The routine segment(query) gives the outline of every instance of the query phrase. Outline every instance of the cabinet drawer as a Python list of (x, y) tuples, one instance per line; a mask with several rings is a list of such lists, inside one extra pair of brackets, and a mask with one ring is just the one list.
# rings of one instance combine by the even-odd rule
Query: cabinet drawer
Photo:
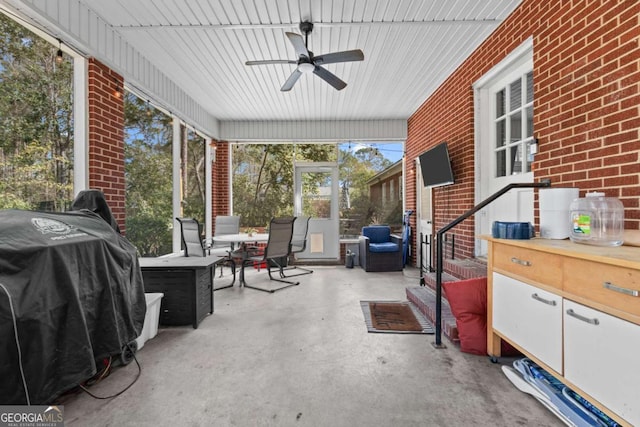
[(558, 373), (562, 374), (562, 297), (543, 290), (498, 273), (493, 273), (493, 309), (492, 313), (493, 329), (538, 358)]
[(564, 300), (564, 336), (565, 378), (627, 421), (632, 425), (640, 426), (640, 387), (640, 370), (636, 369), (640, 347), (640, 326), (631, 323), (568, 300)]
[(565, 258), (564, 263), (564, 291), (571, 294), (587, 298), (591, 300), (640, 317), (640, 270), (636, 270), (617, 266), (602, 264), (574, 258)]
[(494, 243), (493, 258), (493, 267), (503, 270), (534, 281), (543, 284), (561, 289), (562, 283), (562, 257), (542, 252), (514, 246)]

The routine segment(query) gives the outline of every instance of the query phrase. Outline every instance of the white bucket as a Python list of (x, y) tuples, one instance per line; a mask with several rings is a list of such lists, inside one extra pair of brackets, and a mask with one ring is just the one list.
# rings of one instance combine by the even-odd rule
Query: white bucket
[(141, 334), (136, 340), (138, 350), (140, 350), (144, 345), (146, 341), (156, 336), (158, 331), (159, 316), (160, 312), (161, 300), (164, 295), (163, 293), (145, 293), (145, 297), (147, 309)]
[(548, 239), (565, 239), (570, 237), (572, 229), (572, 224), (570, 216), (570, 207), (572, 202), (579, 197), (579, 188), (547, 188), (539, 190), (540, 230), (540, 237)]

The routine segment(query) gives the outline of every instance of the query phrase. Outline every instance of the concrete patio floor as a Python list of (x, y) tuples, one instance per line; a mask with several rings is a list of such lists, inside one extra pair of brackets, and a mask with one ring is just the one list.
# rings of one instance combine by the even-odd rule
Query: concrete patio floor
[[(499, 363), (511, 363), (511, 358), (492, 365), (489, 358), (462, 353), (445, 338), (446, 350), (432, 347), (433, 335), (378, 334), (367, 333), (359, 300), (406, 300), (405, 287), (418, 285), (418, 270), (407, 268), (404, 272), (366, 273), (359, 268), (347, 269), (342, 266), (316, 266), (314, 274), (297, 277), (302, 284), (271, 294), (251, 289), (234, 287), (215, 292), (215, 312), (203, 320), (199, 327), (160, 327), (156, 337), (148, 341), (136, 356), (142, 368), (141, 376), (131, 388), (115, 398), (100, 401), (83, 392), (64, 398), (66, 426), (459, 426), (558, 426), (563, 424), (532, 397), (517, 390), (502, 373)], [(107, 396), (124, 389), (137, 376), (138, 366), (133, 362), (127, 366), (115, 368), (110, 376), (89, 389), (94, 395)], [(258, 284), (267, 278), (266, 272), (249, 271), (247, 282)]]

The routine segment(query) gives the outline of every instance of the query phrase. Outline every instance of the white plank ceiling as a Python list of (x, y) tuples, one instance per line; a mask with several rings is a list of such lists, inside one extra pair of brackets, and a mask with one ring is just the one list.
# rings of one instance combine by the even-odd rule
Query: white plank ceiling
[[(519, 0), (190, 0), (80, 0), (101, 17), (118, 33), (215, 117), (221, 121), (406, 119), (517, 6)], [(263, 59), (297, 59), (285, 31), (301, 33), (298, 26), (304, 19), (313, 22), (315, 27), (308, 40), (310, 50), (317, 55), (341, 50), (362, 49), (365, 61), (325, 65), (327, 69), (349, 84), (343, 91), (337, 91), (315, 75), (305, 73), (290, 92), (281, 92), (280, 88), (296, 65), (266, 65), (247, 67), (244, 61)]]
[[(34, 20), (52, 36), (106, 62), (153, 99), (155, 92), (164, 102), (178, 94), (195, 106), (193, 114), (185, 107), (176, 109), (204, 123), (196, 114), (204, 114), (227, 128), (253, 122), (388, 121), (406, 120), (468, 56), (519, 5), (520, 0), (124, 0), (0, 0)], [(364, 61), (323, 65), (348, 85), (339, 92), (314, 74), (303, 74), (291, 91), (283, 93), (280, 88), (295, 68), (295, 64), (245, 66), (246, 60), (297, 59), (285, 32), (300, 32), (300, 21), (312, 21), (315, 27), (308, 40), (308, 47), (316, 55), (360, 48), (364, 54)]]

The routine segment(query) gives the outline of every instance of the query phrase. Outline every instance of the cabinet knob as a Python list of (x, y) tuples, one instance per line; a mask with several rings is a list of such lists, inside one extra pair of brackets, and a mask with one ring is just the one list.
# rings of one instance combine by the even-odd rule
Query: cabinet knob
[(610, 282), (603, 282), (603, 287), (610, 290), (628, 295), (634, 297), (638, 297), (639, 295), (639, 291), (622, 287), (617, 286), (613, 284)]

